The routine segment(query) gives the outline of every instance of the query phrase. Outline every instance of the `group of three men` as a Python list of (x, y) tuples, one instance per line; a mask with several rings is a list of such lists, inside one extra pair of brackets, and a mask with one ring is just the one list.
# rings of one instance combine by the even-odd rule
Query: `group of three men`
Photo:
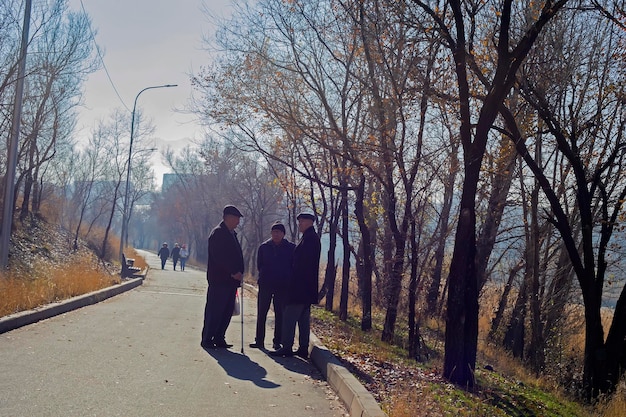
[[(272, 224), (271, 237), (259, 247), (257, 261), (259, 276), (258, 312), (255, 343), (250, 344), (251, 347), (264, 349), (266, 317), (273, 298), (276, 321), (273, 342), (274, 351), (269, 355), (282, 356), (290, 356), (295, 354), (308, 359), (308, 353), (310, 326), (310, 305), (317, 303), (318, 293), (319, 262), (321, 251), (320, 239), (314, 228), (315, 215), (307, 213), (302, 213), (297, 216), (299, 230), (302, 236), (298, 244), (294, 245), (285, 238), (285, 226), (279, 222)], [(236, 291), (243, 281), (244, 264), (243, 255), (235, 230), (243, 216), (235, 206), (229, 205), (223, 209), (223, 221), (211, 231), (208, 242), (208, 257), (207, 274), (208, 286), (201, 345), (204, 349), (227, 348), (233, 346), (225, 341), (225, 334), (229, 324), (234, 307)], [(294, 353), (293, 349), (296, 323), (299, 331), (299, 348)]]

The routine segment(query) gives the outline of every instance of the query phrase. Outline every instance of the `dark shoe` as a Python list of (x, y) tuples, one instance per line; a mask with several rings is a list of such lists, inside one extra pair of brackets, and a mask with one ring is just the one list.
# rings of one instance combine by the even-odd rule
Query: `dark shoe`
[(264, 349), (264, 344), (262, 343), (252, 343), (248, 345), (250, 346), (248, 347), (253, 348)]
[(303, 359), (308, 360), (309, 357), (307, 349), (301, 349), (299, 348), (295, 353), (295, 355), (302, 358)]
[(212, 350), (216, 348), (216, 345), (212, 342), (201, 342), (201, 347), (206, 350)]
[(279, 343), (273, 343), (273, 349), (276, 350), (280, 350), (282, 347), (283, 346)]
[(270, 356), (275, 356), (290, 357), (294, 355), (294, 352), (290, 349), (284, 348), (282, 348), (280, 349), (269, 353)]
[(214, 342), (215, 347), (220, 348), (229, 348), (233, 346), (232, 344), (229, 344), (224, 341), (216, 341), (218, 342)]

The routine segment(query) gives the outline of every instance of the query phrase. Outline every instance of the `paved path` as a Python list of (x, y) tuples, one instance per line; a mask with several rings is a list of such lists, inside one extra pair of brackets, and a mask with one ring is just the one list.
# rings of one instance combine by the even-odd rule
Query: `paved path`
[(152, 268), (142, 286), (102, 302), (5, 333), (0, 335), (0, 416), (244, 416), (265, 417), (342, 416), (348, 413), (335, 393), (311, 364), (298, 358), (274, 358), (261, 351), (247, 346), (253, 340), (256, 315), (255, 301), (244, 297), (244, 329), (245, 349), (242, 355), (240, 317), (234, 317), (226, 339), (235, 346), (229, 350), (220, 349), (208, 353), (199, 346), (206, 287), (205, 272), (189, 269), (183, 272), (172, 271), (170, 261), (163, 272), (156, 255), (148, 254), (147, 259)]

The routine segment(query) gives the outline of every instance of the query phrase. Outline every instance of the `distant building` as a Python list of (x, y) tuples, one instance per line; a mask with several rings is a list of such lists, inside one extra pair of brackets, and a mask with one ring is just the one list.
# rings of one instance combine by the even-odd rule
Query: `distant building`
[(183, 179), (194, 177), (190, 174), (183, 174), (165, 173), (163, 175), (162, 192), (165, 192), (173, 186), (178, 183), (182, 183)]

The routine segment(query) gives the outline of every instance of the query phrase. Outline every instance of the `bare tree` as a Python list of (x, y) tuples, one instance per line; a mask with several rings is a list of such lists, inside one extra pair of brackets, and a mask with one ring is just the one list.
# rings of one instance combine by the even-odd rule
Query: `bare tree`
[[(464, 177), (453, 257), (450, 268), (447, 310), (444, 373), (445, 377), (462, 386), (473, 386), (478, 334), (478, 283), (475, 266), (476, 256), (476, 222), (475, 199), (481, 171), (481, 164), (494, 122), (500, 107), (509, 93), (516, 79), (516, 74), (535, 42), (539, 33), (568, 1), (547, 2), (538, 10), (533, 10), (535, 17), (528, 19), (516, 9), (516, 4), (509, 0), (486, 7), (478, 4), (467, 7), (460, 1), (438, 2), (437, 7), (419, 0), (413, 0), (414, 4), (426, 12), (432, 19), (434, 28), (440, 32), (453, 60), (457, 78), (459, 119), (461, 124), (459, 133), (464, 155)], [(495, 32), (481, 39), (493, 39), (494, 63), (489, 62), (483, 67), (475, 60), (473, 52), (479, 48), (475, 22), (494, 22)], [(483, 68), (489, 77), (484, 94), (479, 100), (472, 100), (472, 75), (483, 74)], [(518, 16), (522, 17), (523, 23), (513, 19)]]
[[(551, 213), (546, 216), (559, 232), (581, 289), (585, 312), (585, 352), (583, 381), (588, 399), (614, 387), (623, 372), (626, 300), (624, 288), (615, 308), (614, 318), (605, 340), (600, 311), (607, 272), (611, 266), (609, 257), (610, 245), (626, 195), (624, 183), (624, 168), (626, 154), (623, 83), (618, 82), (623, 75), (623, 53), (615, 53), (622, 28), (616, 28), (610, 20), (586, 11), (572, 10), (555, 30), (546, 34), (545, 43), (555, 42), (555, 53), (563, 56), (546, 62), (545, 56), (535, 56), (553, 67), (551, 72), (560, 78), (545, 79), (526, 71), (520, 81), (521, 91), (525, 99), (536, 111), (546, 132), (541, 138), (544, 143), (549, 139), (559, 154), (554, 158), (561, 158), (568, 163), (568, 169), (556, 171), (553, 177), (542, 167), (542, 161), (529, 152), (528, 139), (519, 131), (511, 129), (518, 151), (535, 176), (550, 205)], [(512, 116), (506, 109), (503, 113), (508, 122), (506, 126), (515, 126)]]

